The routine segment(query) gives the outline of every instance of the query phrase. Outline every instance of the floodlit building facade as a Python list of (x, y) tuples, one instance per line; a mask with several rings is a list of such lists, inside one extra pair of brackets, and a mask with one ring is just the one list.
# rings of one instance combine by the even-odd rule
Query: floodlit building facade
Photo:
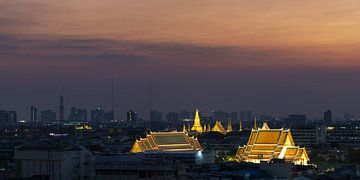
[(133, 153), (149, 151), (153, 150), (168, 151), (202, 151), (202, 148), (200, 144), (197, 139), (188, 135), (187, 132), (178, 132), (174, 131), (176, 132), (151, 132), (147, 134), (146, 138), (141, 138), (135, 142), (135, 143), (131, 150)]
[(247, 145), (239, 148), (236, 155), (236, 160), (244, 162), (259, 163), (263, 161), (268, 162), (274, 159), (282, 159), (289, 162), (299, 165), (307, 165), (309, 160), (306, 149), (295, 145), (291, 134), (290, 129), (270, 129), (268, 125), (265, 122), (261, 128), (253, 128), (249, 139)]

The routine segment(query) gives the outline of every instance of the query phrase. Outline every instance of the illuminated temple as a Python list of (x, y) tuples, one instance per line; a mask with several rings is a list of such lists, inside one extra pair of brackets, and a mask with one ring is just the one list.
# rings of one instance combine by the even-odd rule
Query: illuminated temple
[[(205, 123), (202, 127), (201, 123), (198, 109), (197, 108), (195, 114), (194, 123), (192, 127), (191, 126), (191, 131), (198, 132), (198, 133), (209, 132), (216, 132), (220, 133), (224, 135), (228, 133), (233, 131), (232, 126), (231, 120), (229, 118), (227, 128), (226, 130), (222, 125), (221, 122), (217, 120), (212, 128), (211, 129), (210, 124), (206, 125)], [(183, 129), (185, 131), (186, 131), (185, 126), (184, 124)]]
[(259, 163), (262, 161), (270, 162), (273, 159), (283, 159), (287, 162), (290, 162), (299, 165), (307, 165), (309, 158), (305, 149), (298, 146), (295, 146), (290, 130), (278, 129), (270, 129), (266, 123), (264, 123), (262, 128), (253, 127), (248, 143), (243, 147), (239, 147), (235, 158), (239, 161), (246, 162)]
[(192, 137), (191, 137), (185, 132), (149, 132), (151, 133), (147, 134), (146, 138), (140, 138), (140, 139), (136, 141), (130, 152), (136, 153), (137, 152), (142, 152), (151, 150), (170, 151), (199, 151), (203, 150), (200, 144), (196, 138)]

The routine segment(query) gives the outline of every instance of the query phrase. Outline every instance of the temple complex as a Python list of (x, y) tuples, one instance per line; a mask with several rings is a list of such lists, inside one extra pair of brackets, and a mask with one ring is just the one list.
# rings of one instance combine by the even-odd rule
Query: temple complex
[(236, 160), (243, 162), (259, 163), (262, 161), (270, 162), (273, 159), (283, 159), (287, 162), (290, 162), (299, 165), (308, 165), (309, 158), (305, 149), (295, 145), (289, 128), (286, 130), (282, 128), (280, 129), (270, 129), (266, 122), (261, 128), (257, 128), (256, 123), (255, 122), (249, 139), (247, 145), (239, 148), (236, 155)]
[(149, 132), (151, 133), (147, 134), (146, 138), (143, 138), (137, 139), (130, 152), (136, 153), (137, 152), (142, 152), (151, 150), (170, 151), (201, 151), (202, 149), (201, 145), (200, 144), (196, 138), (192, 137), (191, 137), (185, 132)]

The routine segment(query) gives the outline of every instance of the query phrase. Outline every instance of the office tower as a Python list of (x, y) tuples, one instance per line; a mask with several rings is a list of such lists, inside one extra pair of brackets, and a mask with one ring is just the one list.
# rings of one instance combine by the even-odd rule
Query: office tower
[(163, 113), (159, 111), (150, 111), (150, 121), (162, 121), (163, 117)]
[(240, 112), (240, 119), (241, 119), (246, 122), (253, 121), (253, 115), (252, 111), (243, 111), (245, 112)]
[(108, 111), (110, 112), (105, 112), (105, 122), (111, 122), (115, 120), (114, 117), (114, 112), (112, 111)]
[(56, 121), (56, 113), (50, 110), (45, 109), (41, 109), (40, 116), (40, 121), (43, 123), (51, 123), (55, 121)]
[(87, 121), (87, 110), (85, 109), (80, 109), (73, 107), (72, 106), (69, 118), (70, 121)]
[(16, 124), (17, 122), (17, 113), (14, 111), (0, 111), (0, 126), (12, 126)]
[(179, 113), (174, 112), (170, 112), (166, 114), (166, 120), (169, 122), (173, 122), (174, 123), (178, 122), (180, 118)]
[(213, 121), (219, 120), (220, 121), (226, 121), (228, 120), (230, 116), (229, 112), (217, 111), (212, 111)]
[(285, 123), (289, 125), (296, 124), (306, 123), (307, 117), (306, 119), (306, 115), (298, 114), (291, 114), (286, 120), (285, 118)]
[(324, 113), (324, 123), (328, 124), (332, 123), (332, 112), (333, 111), (329, 110), (325, 112)]
[(232, 121), (233, 122), (237, 122), (238, 120), (238, 113), (236, 112), (230, 112), (230, 118)]
[(61, 121), (65, 120), (64, 117), (64, 96), (60, 96), (59, 99), (59, 120)]
[(270, 115), (261, 115), (259, 120), (261, 121), (259, 122), (268, 122), (272, 120), (274, 118)]
[(181, 111), (179, 114), (179, 119), (182, 121), (186, 120), (190, 120), (191, 118), (191, 113), (188, 111)]
[(30, 110), (31, 108), (30, 112), (31, 110), (30, 117), (30, 122), (32, 123), (36, 123), (37, 121), (37, 108), (33, 106), (31, 106)]
[(103, 108), (101, 107), (99, 107), (93, 110), (91, 110), (91, 121), (95, 123), (104, 122), (105, 120), (105, 112)]
[(137, 120), (137, 112), (136, 112), (132, 110), (131, 110), (127, 112), (127, 116), (126, 119), (127, 117), (127, 122), (130, 123), (138, 121)]

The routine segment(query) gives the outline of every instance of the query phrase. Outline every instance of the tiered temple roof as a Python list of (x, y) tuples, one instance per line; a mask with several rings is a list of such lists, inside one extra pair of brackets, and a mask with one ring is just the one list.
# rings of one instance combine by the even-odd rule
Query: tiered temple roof
[(226, 134), (226, 130), (225, 129), (222, 125), (220, 121), (216, 121), (215, 125), (214, 126), (211, 130), (213, 132), (218, 132), (225, 135)]
[(201, 145), (200, 144), (196, 138), (192, 137), (191, 137), (185, 132), (152, 132), (149, 134), (147, 134), (146, 138), (140, 138), (140, 140), (136, 140), (135, 144), (131, 150), (131, 152), (142, 152), (150, 150), (171, 151), (201, 151), (202, 149)]
[(262, 128), (253, 128), (248, 142), (245, 146), (239, 148), (236, 155), (237, 160), (245, 162), (260, 163), (261, 161), (265, 161), (269, 162), (273, 159), (283, 159), (288, 162), (291, 162), (295, 164), (307, 165), (309, 158), (305, 149), (298, 146), (295, 146), (290, 130), (278, 129), (270, 129), (268, 125), (264, 123)]

